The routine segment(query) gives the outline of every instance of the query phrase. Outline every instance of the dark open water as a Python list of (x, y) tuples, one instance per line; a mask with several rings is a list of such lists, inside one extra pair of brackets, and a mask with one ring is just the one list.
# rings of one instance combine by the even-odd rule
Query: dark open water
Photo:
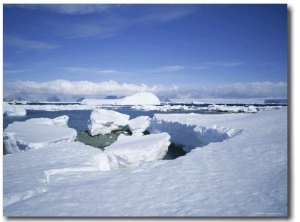
[[(19, 117), (3, 116), (3, 130), (11, 123), (15, 121), (25, 121), (31, 118), (55, 118), (60, 116), (65, 115), (69, 116), (68, 126), (77, 130), (78, 133), (88, 130), (87, 123), (90, 117), (91, 110), (76, 110), (54, 111), (31, 110), (30, 110), (27, 110), (27, 115)], [(153, 111), (145, 111), (133, 109), (129, 107), (120, 107), (118, 108), (109, 108), (121, 113), (129, 115), (131, 119), (143, 115), (148, 116), (152, 118), (155, 113), (209, 113), (206, 111), (171, 111), (167, 112)], [(213, 114), (218, 112), (208, 112)]]

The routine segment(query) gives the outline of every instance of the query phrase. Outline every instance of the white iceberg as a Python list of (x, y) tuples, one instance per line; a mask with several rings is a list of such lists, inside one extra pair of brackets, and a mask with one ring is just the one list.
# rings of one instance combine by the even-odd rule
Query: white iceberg
[(117, 105), (160, 105), (160, 101), (158, 97), (154, 94), (153, 93), (141, 92), (143, 93), (139, 93), (129, 96), (125, 97), (121, 99), (117, 102)]
[(93, 162), (100, 170), (105, 171), (113, 169), (117, 169), (127, 167), (137, 166), (144, 162), (152, 161), (162, 159), (165, 155), (167, 151), (170, 144), (170, 136), (166, 133), (157, 134), (142, 136), (130, 136), (120, 135), (117, 141), (111, 145), (105, 148), (105, 151), (98, 154), (93, 157)]
[(90, 115), (90, 119), (88, 123), (88, 127), (90, 135), (94, 136), (100, 134), (104, 135), (109, 133), (120, 128), (121, 127), (125, 127), (128, 123), (130, 116), (125, 114), (120, 113), (112, 110), (98, 109), (94, 109)]
[(146, 92), (141, 92), (143, 93), (139, 93), (129, 96), (127, 96), (121, 99), (84, 99), (81, 103), (84, 105), (92, 106), (103, 105), (159, 105), (161, 104), (159, 99), (155, 94)]
[(51, 144), (65, 142), (65, 141), (69, 142), (74, 141), (77, 135), (77, 130), (73, 129), (67, 127), (68, 116), (63, 116), (52, 119), (46, 118), (36, 118), (30, 119), (24, 122), (14, 122), (8, 125), (8, 126), (4, 131), (4, 142), (7, 153), (14, 153), (19, 152), (23, 150), (33, 149), (37, 149), (48, 146)]
[(25, 109), (18, 105), (11, 105), (6, 102), (3, 102), (3, 115), (12, 116), (25, 116), (27, 113)]
[(132, 135), (143, 135), (143, 132), (147, 130), (151, 123), (151, 118), (148, 116), (140, 116), (133, 119), (130, 119), (128, 123), (128, 127), (129, 129), (132, 133)]

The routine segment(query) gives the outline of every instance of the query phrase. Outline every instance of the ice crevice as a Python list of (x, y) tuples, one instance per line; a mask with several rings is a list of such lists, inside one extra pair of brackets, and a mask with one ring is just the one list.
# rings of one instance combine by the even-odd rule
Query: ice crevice
[(171, 136), (171, 142), (175, 144), (182, 145), (185, 152), (189, 152), (193, 149), (205, 146), (212, 142), (221, 142), (236, 136), (242, 133), (242, 129), (237, 129), (229, 127), (215, 125), (209, 126), (204, 126), (197, 124), (187, 124), (178, 122), (174, 122), (167, 120), (163, 120), (158, 118), (154, 116), (149, 130), (151, 134), (166, 132)]

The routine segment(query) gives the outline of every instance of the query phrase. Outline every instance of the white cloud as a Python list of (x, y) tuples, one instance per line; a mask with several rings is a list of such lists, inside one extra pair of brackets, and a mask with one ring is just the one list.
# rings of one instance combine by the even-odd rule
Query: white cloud
[(166, 66), (153, 69), (149, 70), (147, 70), (147, 72), (152, 73), (170, 72), (177, 72), (182, 70), (186, 68), (183, 66), (178, 65), (174, 65), (172, 66)]
[[(56, 27), (56, 22), (52, 25), (57, 28), (57, 32), (61, 35), (68, 38), (79, 38), (96, 37), (104, 39), (105, 38), (111, 37), (117, 35), (125, 28), (129, 25), (124, 21), (113, 19), (103, 18), (103, 19), (96, 21), (90, 20), (86, 20), (74, 22), (69, 22), (64, 25), (66, 26), (62, 26)], [(67, 26), (68, 28), (65, 27)]]
[(54, 49), (60, 46), (57, 46), (59, 45), (44, 42), (32, 40), (24, 39), (19, 37), (13, 36), (5, 35), (3, 41), (4, 45), (14, 46), (14, 47), (26, 50), (47, 50)]
[(193, 5), (182, 5), (162, 4), (158, 6), (152, 5), (153, 6), (148, 8), (151, 9), (137, 20), (141, 23), (148, 22), (156, 21), (159, 22), (166, 22), (177, 19), (178, 18), (184, 17), (193, 13), (197, 10), (197, 6)]
[(232, 67), (239, 66), (245, 64), (245, 62), (226, 62), (228, 63), (224, 63), (220, 66), (230, 67)]
[[(82, 16), (86, 15), (95, 14), (98, 16), (83, 17), (86, 19), (77, 19), (81, 17), (76, 17), (76, 21), (62, 20), (59, 16), (53, 21), (48, 23), (53, 23), (53, 26), (57, 34), (68, 38), (84, 38), (91, 37), (106, 38), (118, 35), (123, 32), (127, 28), (133, 26), (146, 26), (150, 23), (155, 23), (168, 22), (183, 17), (187, 16), (193, 13), (197, 10), (197, 6), (193, 5), (167, 4), (160, 4), (156, 5), (152, 4), (147, 5), (141, 4), (142, 5), (132, 4), (97, 4), (27, 4), (25, 5), (19, 4), (13, 5), (4, 5), (7, 7), (18, 7), (29, 10), (44, 10), (66, 15), (78, 15)], [(62, 24), (58, 28), (58, 23)]]
[(79, 15), (88, 14), (106, 11), (107, 10), (112, 7), (118, 6), (119, 5), (101, 4), (17, 4), (13, 5), (7, 5), (5, 6), (12, 7), (17, 7), (30, 10), (45, 10), (54, 12), (62, 14), (75, 15)]
[(98, 12), (102, 12), (107, 10), (111, 7), (113, 7), (113, 5), (103, 4), (52, 4), (48, 5), (44, 5), (45, 9), (47, 9), (63, 14), (71, 14), (69, 15), (76, 14), (88, 14)]
[(27, 72), (31, 70), (28, 69), (22, 69), (18, 70), (5, 70), (4, 69), (3, 74), (13, 74)]
[(86, 75), (89, 74), (97, 74), (95, 75), (104, 74), (120, 74), (121, 72), (116, 70), (110, 69), (106, 70), (90, 68), (76, 67), (66, 67), (62, 69), (70, 73), (74, 73)]
[(125, 96), (140, 92), (151, 92), (161, 97), (174, 98), (271, 98), (269, 97), (278, 98), (287, 98), (287, 84), (282, 82), (278, 83), (264, 82), (240, 83), (211, 87), (197, 87), (199, 88), (183, 87), (173, 85), (170, 87), (161, 86), (161, 85), (148, 86), (144, 84), (139, 85), (126, 83), (120, 84), (114, 81), (108, 81), (96, 83), (85, 81), (81, 81), (73, 82), (65, 80), (57, 80), (53, 81), (40, 83), (31, 81), (19, 82), (4, 84), (4, 97), (11, 97), (17, 95), (21, 95), (25, 98), (32, 100), (39, 99), (45, 99), (52, 95), (56, 95), (61, 98), (85, 97), (86, 98), (103, 98), (108, 95)]
[(246, 64), (245, 62), (241, 61), (228, 62), (220, 61), (214, 61), (212, 62), (207, 62), (200, 65), (194, 68), (194, 70), (211, 69), (209, 68), (220, 67), (235, 67), (240, 66)]

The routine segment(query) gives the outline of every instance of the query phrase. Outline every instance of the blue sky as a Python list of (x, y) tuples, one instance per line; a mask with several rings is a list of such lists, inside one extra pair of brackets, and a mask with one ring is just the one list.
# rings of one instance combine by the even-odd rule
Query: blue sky
[[(130, 4), (120, 5), (71, 5), (56, 5), (52, 4), (32, 5), (3, 5), (3, 50), (4, 54), (3, 71), (4, 96), (19, 94), (35, 97), (42, 94), (48, 96), (53, 94), (91, 97), (127, 94), (143, 91), (150, 91), (162, 96), (179, 97), (287, 97), (287, 5), (236, 5), (232, 4), (224, 5), (210, 4), (184, 5), (180, 4), (170, 5), (156, 5), (152, 4), (134, 5)], [(85, 91), (78, 90), (78, 85), (83, 86)]]

